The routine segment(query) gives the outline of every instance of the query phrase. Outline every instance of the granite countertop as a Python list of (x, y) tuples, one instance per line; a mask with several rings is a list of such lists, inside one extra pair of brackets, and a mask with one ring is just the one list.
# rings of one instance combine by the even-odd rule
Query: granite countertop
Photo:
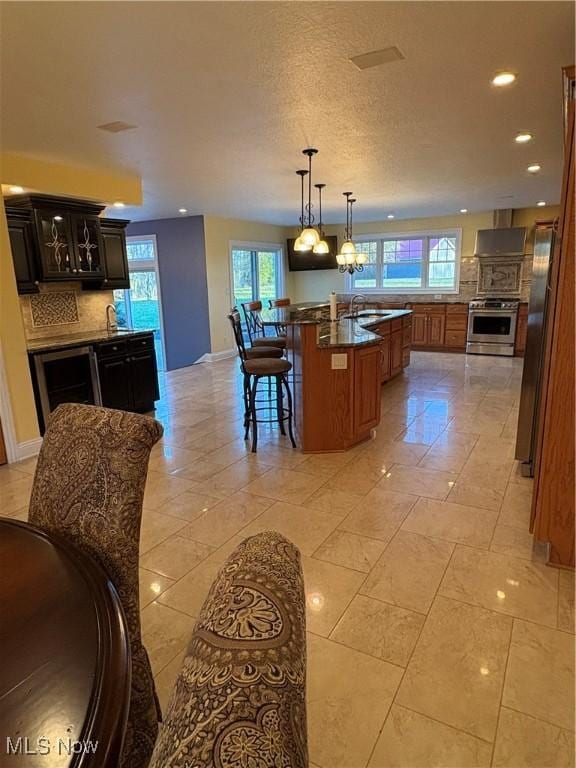
[(48, 351), (118, 339), (152, 333), (153, 329), (146, 330), (122, 329), (109, 330), (103, 329), (99, 330), (79, 332), (79, 333), (28, 340), (27, 345), (28, 352), (32, 354), (39, 352), (48, 352)]
[(371, 331), (370, 328), (378, 325), (384, 321), (388, 321), (412, 314), (412, 310), (367, 310), (364, 312), (360, 312), (357, 318), (351, 319), (341, 319), (335, 322), (323, 321), (319, 323), (318, 336), (318, 346), (322, 348), (332, 347), (361, 346), (382, 342), (382, 337)]

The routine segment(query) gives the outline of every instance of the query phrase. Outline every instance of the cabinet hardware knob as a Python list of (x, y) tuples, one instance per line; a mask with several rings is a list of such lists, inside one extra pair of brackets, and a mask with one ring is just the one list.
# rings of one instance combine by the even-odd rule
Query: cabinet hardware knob
[(115, 351), (117, 350), (117, 346), (113, 346), (112, 348), (114, 352)]
[(105, 278), (103, 282), (106, 283), (108, 282), (108, 278)]
[(75, 268), (74, 267), (72, 271), (75, 273), (77, 273), (78, 270)]
[(35, 285), (39, 285), (39, 281), (37, 280), (35, 280), (34, 283)]

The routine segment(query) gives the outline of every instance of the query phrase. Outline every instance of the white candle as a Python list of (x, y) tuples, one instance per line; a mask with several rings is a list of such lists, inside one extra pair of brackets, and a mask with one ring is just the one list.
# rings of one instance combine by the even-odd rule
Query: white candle
[(334, 291), (332, 291), (329, 298), (330, 304), (330, 321), (335, 322), (337, 319), (337, 299), (336, 295)]

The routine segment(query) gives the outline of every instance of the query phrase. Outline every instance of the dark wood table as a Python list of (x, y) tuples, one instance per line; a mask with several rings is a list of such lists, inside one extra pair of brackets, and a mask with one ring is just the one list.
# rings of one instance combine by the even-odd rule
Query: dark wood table
[[(103, 569), (92, 559), (67, 542), (26, 523), (0, 518), (0, 765), (4, 767), (44, 766), (52, 768), (116, 768), (119, 762), (129, 703), (130, 677), (130, 652), (125, 619), (117, 593)], [(85, 750), (79, 742), (90, 743)]]

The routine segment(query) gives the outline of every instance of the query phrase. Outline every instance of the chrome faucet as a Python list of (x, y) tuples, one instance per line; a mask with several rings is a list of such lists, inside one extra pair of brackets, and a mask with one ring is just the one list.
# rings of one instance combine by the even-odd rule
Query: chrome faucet
[(366, 301), (366, 297), (361, 294), (356, 294), (351, 298), (349, 305), (349, 315), (358, 315), (358, 308), (355, 312), (355, 305), (358, 300)]
[[(116, 308), (114, 304), (110, 303), (106, 305), (106, 323), (107, 331), (116, 330), (118, 326), (117, 319)], [(111, 315), (110, 310), (112, 310), (112, 318)]]

